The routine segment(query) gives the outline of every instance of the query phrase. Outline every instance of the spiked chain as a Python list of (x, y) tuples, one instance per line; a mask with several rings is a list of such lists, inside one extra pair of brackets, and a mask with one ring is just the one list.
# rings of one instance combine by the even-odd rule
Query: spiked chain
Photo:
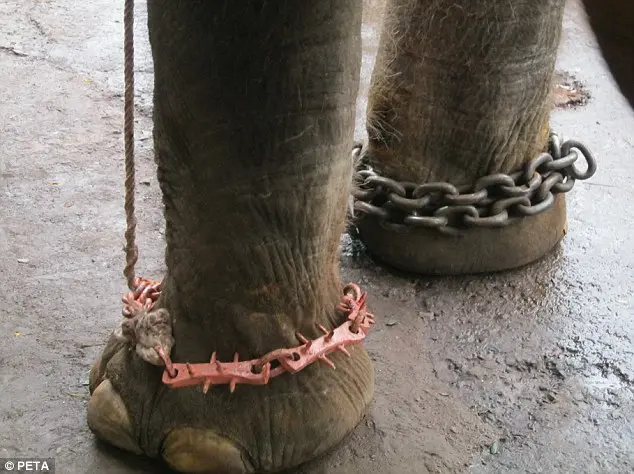
[[(374, 316), (366, 311), (366, 301), (367, 293), (362, 293), (358, 285), (350, 283), (344, 287), (341, 302), (336, 308), (344, 317), (344, 321), (337, 327), (330, 330), (317, 322), (316, 326), (324, 335), (312, 341), (299, 332), (295, 334), (300, 344), (292, 348), (275, 349), (260, 358), (241, 362), (237, 352), (232, 362), (219, 362), (215, 351), (208, 363), (173, 363), (161, 347), (156, 348), (165, 365), (165, 369), (162, 379), (163, 383), (172, 388), (202, 385), (205, 394), (211, 386), (228, 384), (232, 393), (238, 384), (265, 385), (273, 378), (287, 372), (295, 374), (314, 362), (320, 361), (335, 370), (335, 365), (327, 356), (337, 350), (350, 357), (346, 346), (362, 343), (374, 323)], [(135, 289), (123, 297), (123, 316), (130, 317), (140, 309), (151, 310), (160, 295), (162, 283), (137, 277), (135, 281)]]

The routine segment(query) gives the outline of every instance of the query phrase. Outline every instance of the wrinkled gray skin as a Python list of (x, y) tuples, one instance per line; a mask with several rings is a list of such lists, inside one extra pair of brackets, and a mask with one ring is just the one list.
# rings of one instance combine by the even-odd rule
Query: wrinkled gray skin
[[(343, 0), (228, 2), (152, 0), (148, 2), (149, 29), (154, 62), (154, 140), (159, 179), (165, 205), (167, 274), (158, 307), (171, 323), (175, 344), (171, 354), (175, 362), (205, 362), (215, 350), (219, 360), (231, 360), (236, 351), (242, 360), (254, 358), (276, 348), (297, 345), (296, 331), (313, 338), (319, 335), (314, 323), (335, 327), (342, 317), (334, 310), (342, 292), (338, 266), (339, 237), (345, 226), (346, 203), (352, 176), (350, 153), (353, 135), (355, 102), (359, 82), (361, 1)], [(141, 359), (129, 342), (135, 339), (114, 333), (91, 373), (88, 424), (98, 437), (125, 450), (163, 458), (181, 472), (229, 473), (272, 472), (300, 464), (335, 446), (358, 424), (373, 396), (373, 371), (368, 356), (360, 346), (352, 349), (351, 359), (335, 353), (336, 372), (317, 364), (293, 376), (282, 376), (261, 387), (241, 386), (231, 395), (225, 387), (212, 388), (205, 396), (198, 387), (172, 390), (161, 384), (162, 369)], [(499, 103), (539, 145), (548, 118), (541, 108), (548, 95), (542, 89), (549, 78), (561, 21), (562, 0), (538, 0), (548, 15), (517, 0), (469, 3), (488, 6), (471, 26), (474, 37), (486, 37), (490, 48), (521, 50), (512, 23), (494, 24), (510, 7), (527, 8), (538, 33), (527, 37), (544, 46), (550, 55), (532, 77), (535, 97), (528, 111), (519, 103)], [(399, 22), (412, 19), (402, 13), (414, 8), (427, 21), (450, 10), (444, 2), (393, 1), (390, 6)], [(478, 70), (479, 43), (459, 44), (465, 54), (436, 67), (438, 76), (464, 73), (463, 58), (474, 58), (473, 70)], [(461, 76), (476, 96), (455, 104), (456, 111), (469, 105), (483, 111), (490, 90), (478, 97), (481, 84), (471, 82), (469, 74)], [(482, 165), (464, 167), (462, 177), (497, 168)], [(506, 132), (491, 124), (484, 132), (506, 138)], [(447, 133), (458, 133), (450, 121), (440, 121)], [(416, 115), (406, 118), (403, 126), (416, 128)], [(483, 29), (506, 31), (506, 35), (486, 36)], [(378, 67), (379, 74), (388, 67), (389, 58), (384, 56)], [(446, 177), (461, 167), (456, 157)], [(502, 81), (508, 77), (490, 73), (490, 81)], [(440, 95), (448, 85), (432, 82)], [(388, 21), (384, 38), (395, 30)], [(390, 67), (408, 69), (406, 63)], [(442, 139), (442, 129), (433, 133)]]
[[(496, 173), (512, 173), (547, 149), (552, 84), (558, 45), (560, 41), (565, 0), (504, 1), (500, 0), (388, 0), (381, 39), (368, 100), (367, 126), (369, 145), (365, 159), (381, 174), (398, 181), (419, 183), (448, 182), (456, 186), (471, 185), (480, 177)], [(381, 261), (404, 271), (426, 274), (457, 274), (490, 272), (518, 267), (540, 258), (551, 251), (566, 234), (565, 200), (560, 195), (550, 211), (505, 228), (476, 228), (459, 237), (449, 237), (433, 229), (412, 228), (407, 232), (396, 232), (382, 225), (373, 216), (361, 215), (357, 225), (362, 239), (371, 254)]]

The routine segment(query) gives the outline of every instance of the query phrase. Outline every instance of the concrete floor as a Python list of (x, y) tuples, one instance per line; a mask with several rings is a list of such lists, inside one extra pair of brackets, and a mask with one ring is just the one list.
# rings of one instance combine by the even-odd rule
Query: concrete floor
[[(582, 80), (592, 96), (587, 106), (553, 112), (553, 129), (587, 143), (598, 157), (599, 170), (589, 182), (578, 183), (568, 197), (569, 233), (555, 253), (529, 267), (496, 275), (453, 278), (420, 278), (393, 274), (371, 262), (360, 248), (343, 238), (343, 278), (359, 282), (372, 295), (369, 304), (380, 320), (367, 345), (377, 368), (377, 392), (372, 414), (336, 452), (295, 472), (308, 473), (423, 473), (427, 472), (518, 473), (634, 473), (634, 284), (630, 276), (634, 262), (633, 211), (634, 116), (613, 84), (577, 2), (568, 3), (558, 68)], [(97, 443), (85, 425), (87, 372), (119, 318), (123, 258), (122, 63), (122, 1), (6, 0), (0, 4), (0, 360), (0, 456), (24, 455), (55, 456), (59, 473), (151, 473), (163, 469), (143, 459), (131, 457)], [(159, 279), (163, 271), (162, 214), (151, 151), (151, 118), (152, 65), (147, 38), (144, 2), (138, 2), (136, 26), (139, 182), (138, 206), (140, 259), (139, 273)], [(363, 29), (365, 48), (357, 136), (363, 135), (363, 112), (377, 32), (370, 19)]]

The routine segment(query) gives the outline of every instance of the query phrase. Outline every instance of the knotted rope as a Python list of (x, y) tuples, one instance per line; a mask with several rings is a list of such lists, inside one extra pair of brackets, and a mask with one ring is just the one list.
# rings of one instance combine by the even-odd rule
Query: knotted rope
[(126, 228), (125, 235), (126, 245), (125, 249), (126, 257), (126, 265), (123, 272), (130, 290), (135, 290), (135, 265), (138, 259), (138, 249), (135, 242), (136, 230), (135, 203), (135, 168), (134, 145), (134, 52), (133, 37), (134, 15), (134, 0), (125, 0), (124, 11), (124, 79), (125, 83), (124, 106), (124, 133), (125, 155), (125, 200)]

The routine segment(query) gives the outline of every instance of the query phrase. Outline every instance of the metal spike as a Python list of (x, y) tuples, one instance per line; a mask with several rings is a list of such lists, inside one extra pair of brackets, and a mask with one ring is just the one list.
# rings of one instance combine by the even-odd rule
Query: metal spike
[(193, 372), (191, 365), (188, 363), (185, 364), (190, 377), (194, 377)]
[(207, 378), (203, 386), (203, 393), (206, 395), (212, 383), (211, 378)]
[(329, 332), (324, 326), (318, 323), (316, 323), (317, 328), (321, 330), (324, 334), (325, 335), (327, 335)]
[(335, 364), (326, 357), (326, 355), (323, 355), (319, 357), (320, 360), (333, 369), (337, 368), (336, 367)]
[(216, 370), (220, 373), (222, 373), (222, 367), (219, 361), (217, 361), (217, 355), (216, 351), (214, 351), (211, 356), (209, 364), (213, 366), (215, 365)]
[(334, 329), (333, 329), (324, 337), (325, 342), (329, 342), (332, 338), (334, 335)]
[(337, 350), (338, 350), (344, 353), (347, 357), (351, 357), (351, 355), (347, 349), (342, 345), (338, 346), (337, 345)]
[(311, 347), (313, 342), (309, 340), (304, 336), (300, 333), (299, 332), (295, 334), (297, 338), (304, 346), (301, 349), (302, 352), (306, 352)]

